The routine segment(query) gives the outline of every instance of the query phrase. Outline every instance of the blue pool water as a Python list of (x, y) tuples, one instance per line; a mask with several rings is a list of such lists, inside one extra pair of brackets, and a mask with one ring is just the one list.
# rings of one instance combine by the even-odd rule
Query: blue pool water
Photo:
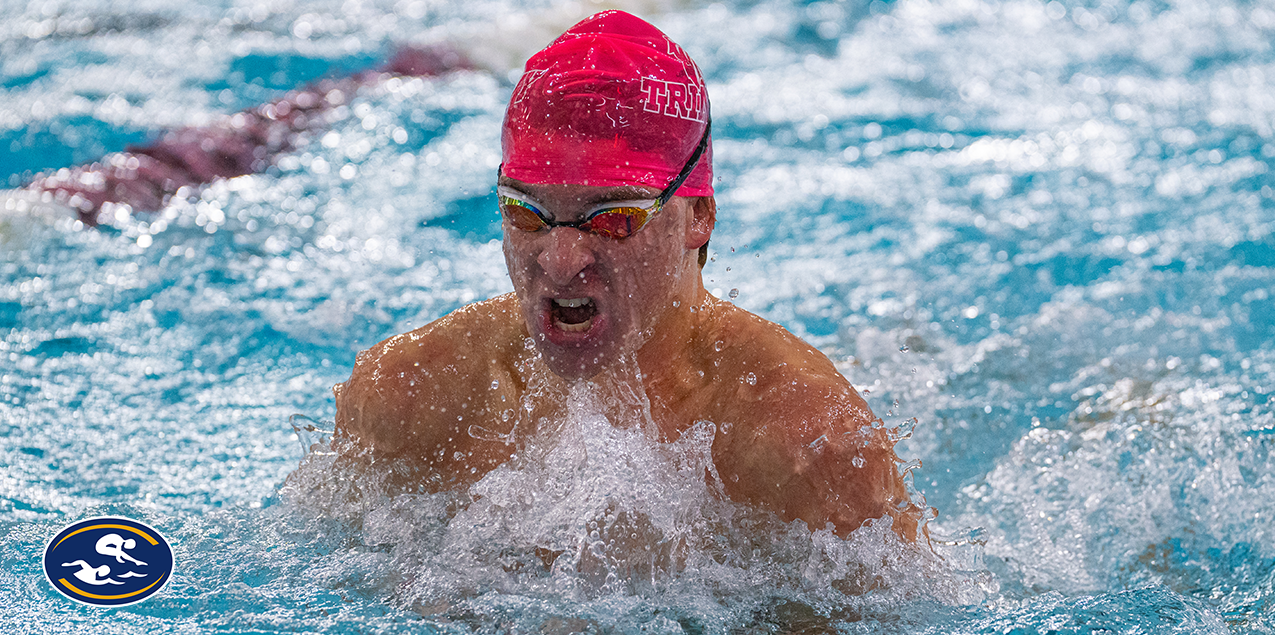
[[(291, 414), (332, 421), (332, 385), (348, 377), (356, 352), (470, 302), (508, 291), (491, 191), (500, 122), (517, 61), (596, 4), (395, 0), (292, 2), (40, 2), (7, 2), (0, 30), (0, 188), (249, 106), (321, 76), (368, 68), (400, 43), (457, 42), (488, 70), (367, 87), (265, 173), (219, 183), (152, 216), (122, 217), (94, 231), (63, 222), (5, 221), (0, 238), (0, 631), (7, 633), (831, 632), (1030, 633), (1275, 633), (1275, 307), (1275, 49), (1275, 3), (1231, 0), (1033, 0), (633, 2), (700, 62), (712, 94), (720, 218), (705, 276), (710, 290), (783, 325), (826, 352), (890, 425), (916, 426), (899, 448), (918, 492), (936, 509), (933, 552), (898, 544), (883, 526), (867, 527), (845, 541), (713, 500), (692, 475), (703, 462), (703, 436), (656, 448), (582, 410), (560, 424), (560, 449), (544, 449), (544, 468), (504, 469), (466, 493), (388, 496), (369, 474), (355, 486), (315, 433), (293, 433)], [(177, 569), (167, 590), (143, 603), (111, 611), (83, 607), (58, 596), (42, 578), (39, 555), (48, 538), (73, 520), (109, 513), (140, 519), (164, 533), (176, 549)], [(642, 567), (623, 547), (568, 570), (542, 571), (530, 545), (585, 539), (591, 517), (682, 564)], [(523, 498), (555, 487), (577, 494), (571, 501)]]

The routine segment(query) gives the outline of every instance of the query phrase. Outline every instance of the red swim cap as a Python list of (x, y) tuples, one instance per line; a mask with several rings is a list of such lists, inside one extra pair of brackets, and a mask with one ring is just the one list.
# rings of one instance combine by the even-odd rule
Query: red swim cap
[[(576, 184), (599, 186), (643, 185), (662, 190), (670, 184), (691, 156), (705, 131), (709, 114), (709, 100), (699, 69), (686, 53), (653, 25), (622, 11), (604, 11), (577, 24), (528, 61), (508, 106), (502, 132), (503, 174), (517, 180), (537, 184)], [(689, 177), (675, 193), (680, 196), (712, 196), (711, 142)]]

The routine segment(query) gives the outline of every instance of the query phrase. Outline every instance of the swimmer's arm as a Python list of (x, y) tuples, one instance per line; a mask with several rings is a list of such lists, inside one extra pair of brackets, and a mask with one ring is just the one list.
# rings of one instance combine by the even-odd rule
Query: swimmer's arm
[(437, 413), (440, 406), (431, 395), (439, 392), (434, 385), (429, 355), (425, 360), (426, 368), (421, 369), (421, 360), (412, 360), (410, 352), (403, 349), (410, 346), (417, 353), (424, 353), (411, 340), (411, 334), (404, 334), (385, 341), (359, 354), (350, 379), (334, 388), (336, 400), (336, 437), (347, 442), (347, 446), (370, 452), (378, 457), (396, 457), (408, 454), (419, 454), (421, 449), (435, 445), (450, 432), (432, 413)]
[[(468, 306), (419, 329), (389, 339), (358, 355), (350, 380), (336, 387), (336, 436), (346, 447), (378, 457), (412, 459), (439, 471), (480, 473), (505, 460), (512, 450), (487, 438), (505, 432), (497, 422), (505, 423), (495, 406), (517, 403), (518, 385), (506, 356), (493, 343), (509, 340), (507, 318), (510, 299), (503, 296)], [(481, 430), (477, 437), (471, 431)]]
[(794, 489), (806, 492), (804, 514), (815, 519), (816, 526), (825, 520), (833, 523), (838, 534), (844, 537), (870, 519), (890, 517), (896, 534), (907, 540), (915, 540), (920, 511), (912, 505), (904, 481), (898, 470), (899, 461), (885, 429), (871, 427), (875, 417), (865, 404), (851, 415), (833, 410), (826, 433), (798, 449), (797, 470)]
[(774, 509), (784, 520), (802, 519), (813, 529), (821, 529), (831, 522), (837, 534), (844, 537), (868, 520), (889, 516), (895, 520), (895, 531), (906, 538), (916, 534), (916, 518), (899, 511), (898, 505), (907, 501), (906, 489), (897, 469), (897, 458), (885, 431), (870, 426), (875, 417), (866, 403), (824, 357), (811, 362), (790, 358), (747, 393), (741, 392), (740, 403), (753, 403), (752, 414), (729, 435), (720, 435), (714, 446), (714, 457), (726, 491), (732, 499)]

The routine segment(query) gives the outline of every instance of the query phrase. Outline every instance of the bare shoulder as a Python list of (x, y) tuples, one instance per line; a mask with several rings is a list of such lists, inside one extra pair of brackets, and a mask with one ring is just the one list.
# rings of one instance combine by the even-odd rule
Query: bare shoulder
[(718, 415), (724, 434), (718, 434), (713, 447), (714, 460), (731, 498), (771, 507), (787, 520), (800, 518), (816, 530), (831, 522), (843, 536), (870, 517), (897, 516), (896, 505), (906, 500), (906, 491), (897, 472), (897, 459), (885, 432), (873, 424), (876, 418), (867, 404), (824, 354), (779, 326), (734, 306), (721, 303), (715, 308), (714, 349), (721, 348), (718, 366), (721, 374)]
[(465, 419), (476, 420), (484, 415), (490, 401), (501, 393), (513, 390), (514, 363), (523, 337), (515, 299), (508, 294), (462, 308), (427, 325), (387, 339), (358, 355), (350, 379), (334, 388), (337, 404), (337, 435), (388, 456), (427, 451), (460, 437), (469, 424)]
[(714, 348), (721, 348), (720, 370), (734, 381), (723, 382), (722, 386), (728, 387), (730, 400), (741, 408), (769, 419), (781, 418), (788, 422), (787, 429), (810, 441), (828, 431), (828, 427), (858, 426), (872, 421), (874, 417), (864, 401), (826, 355), (777, 324), (725, 302), (717, 302), (714, 308)]

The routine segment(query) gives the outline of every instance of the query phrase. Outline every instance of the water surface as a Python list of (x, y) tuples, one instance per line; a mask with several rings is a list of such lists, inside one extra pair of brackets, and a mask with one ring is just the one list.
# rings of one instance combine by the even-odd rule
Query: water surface
[[(219, 183), (152, 216), (120, 217), (93, 231), (62, 223), (10, 222), (0, 252), (0, 622), (7, 632), (664, 632), (859, 632), (1272, 633), (1275, 414), (1275, 243), (1271, 163), (1275, 155), (1275, 6), (1267, 2), (980, 1), (649, 3), (639, 9), (700, 62), (713, 102), (719, 221), (705, 275), (709, 290), (790, 329), (828, 354), (888, 425), (916, 426), (899, 448), (917, 492), (938, 509), (935, 553), (899, 545), (878, 525), (840, 539), (718, 501), (702, 483), (704, 431), (667, 448), (598, 420), (585, 400), (545, 438), (541, 460), (503, 467), (469, 493), (385, 497), (374, 480), (351, 486), (320, 445), (308, 459), (288, 416), (333, 419), (332, 385), (348, 377), (356, 352), (474, 301), (507, 291), (491, 178), (498, 161), (498, 128), (523, 43), (502, 42), (501, 33), (561, 29), (593, 5), (485, 2), (176, 3), (9, 3), (0, 34), (0, 172), (6, 186), (273, 98), (317, 78), (368, 68), (402, 42), (465, 41), (493, 70), (378, 84), (359, 93), (264, 173)], [(177, 548), (178, 569), (168, 590), (141, 604), (106, 612), (66, 602), (42, 580), (37, 553), (63, 524), (101, 513), (132, 516), (160, 529)], [(582, 549), (597, 531), (603, 549), (554, 569), (535, 546)]]

